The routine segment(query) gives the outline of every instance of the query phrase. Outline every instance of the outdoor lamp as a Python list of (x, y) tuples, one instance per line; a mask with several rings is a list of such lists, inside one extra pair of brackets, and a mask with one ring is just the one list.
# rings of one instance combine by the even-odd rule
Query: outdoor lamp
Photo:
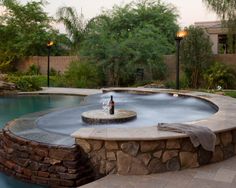
[(47, 46), (49, 48), (54, 45), (53, 41), (48, 41)]
[(175, 38), (177, 46), (177, 51), (176, 58), (177, 56), (176, 67), (176, 89), (179, 90), (179, 58), (180, 44), (181, 40), (187, 35), (187, 31), (183, 30), (184, 31), (180, 31), (176, 33), (176, 38)]
[(48, 60), (47, 75), (47, 84), (48, 88), (50, 85), (49, 81), (50, 82), (49, 80), (51, 79), (49, 79), (50, 69), (50, 54), (51, 48), (53, 45), (54, 44), (53, 41), (48, 41), (47, 45), (48, 51)]
[(179, 38), (181, 40), (187, 35), (187, 31), (185, 30), (181, 30), (183, 31), (178, 31), (176, 34), (176, 38)]

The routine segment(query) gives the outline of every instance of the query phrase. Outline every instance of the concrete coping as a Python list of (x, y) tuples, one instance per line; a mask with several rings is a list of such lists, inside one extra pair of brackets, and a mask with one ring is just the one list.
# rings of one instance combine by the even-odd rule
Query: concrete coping
[[(230, 97), (220, 95), (201, 92), (183, 91), (167, 90), (163, 90), (144, 88), (112, 88), (108, 89), (105, 89), (105, 91), (133, 92), (162, 93), (176, 93), (180, 95), (185, 95), (200, 98), (205, 100), (214, 105), (218, 107), (218, 111), (214, 114), (205, 119), (197, 121), (187, 122), (183, 123), (199, 126), (203, 126), (207, 127), (216, 133), (228, 131), (236, 128), (236, 119), (235, 115), (236, 107), (236, 100)], [(126, 128), (115, 128), (111, 127), (105, 128), (93, 127), (81, 128), (75, 132), (70, 135), (73, 137), (79, 139), (85, 139), (108, 140), (155, 140), (170, 139), (187, 137), (187, 135), (179, 133), (164, 131), (159, 131), (156, 125), (152, 127), (148, 127)]]

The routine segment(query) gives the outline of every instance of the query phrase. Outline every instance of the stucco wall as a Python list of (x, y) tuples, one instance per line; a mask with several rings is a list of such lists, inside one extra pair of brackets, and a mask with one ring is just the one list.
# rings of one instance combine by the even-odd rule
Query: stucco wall
[[(47, 56), (33, 56), (31, 57), (30, 57), (17, 64), (17, 70), (24, 72), (26, 72), (32, 64), (34, 64), (40, 67), (40, 72), (43, 74), (47, 74), (47, 66), (48, 60)], [(50, 59), (50, 68), (52, 68), (58, 72), (63, 73), (68, 67), (71, 61), (78, 60), (79, 60), (79, 57), (77, 56), (51, 56)]]
[(223, 63), (234, 69), (236, 72), (236, 54), (216, 54), (218, 55), (214, 55), (214, 61), (222, 62)]
[[(18, 70), (23, 72), (28, 70), (30, 66), (30, 65), (34, 64), (40, 67), (40, 70), (42, 74), (47, 74), (47, 57), (45, 56), (33, 56), (26, 59), (18, 64), (17, 67)], [(57, 71), (58, 72), (63, 73), (68, 67), (71, 61), (78, 60), (79, 60), (79, 56), (53, 56), (51, 57), (50, 58), (50, 67)], [(222, 62), (236, 70), (236, 54), (218, 54), (213, 56), (214, 61)], [(176, 70), (176, 56), (174, 55), (167, 55), (164, 57), (164, 61), (167, 65), (168, 69), (168, 80), (175, 80)], [(180, 77), (181, 75), (181, 70), (180, 72)]]
[[(226, 64), (228, 66), (236, 71), (236, 54), (215, 54), (217, 55), (213, 55), (213, 59), (214, 63), (215, 61)], [(168, 55), (167, 57), (166, 55), (164, 60), (167, 65), (168, 69), (168, 80), (175, 80), (176, 70), (176, 56), (174, 55)], [(180, 71), (180, 78), (181, 76), (181, 69)], [(181, 67), (181, 63), (180, 61), (180, 65)]]

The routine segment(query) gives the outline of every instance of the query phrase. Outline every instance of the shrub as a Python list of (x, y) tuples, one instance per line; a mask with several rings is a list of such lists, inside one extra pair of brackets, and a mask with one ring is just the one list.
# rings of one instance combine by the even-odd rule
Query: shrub
[(58, 74), (58, 72), (53, 68), (51, 68), (50, 71), (50, 76), (57, 76)]
[(99, 86), (101, 82), (101, 77), (99, 76), (99, 72), (98, 67), (94, 64), (89, 62), (85, 62), (73, 61), (75, 62), (71, 62), (68, 69), (65, 73), (65, 81), (67, 86), (70, 87), (89, 88), (94, 88)]
[(28, 75), (39, 75), (40, 73), (40, 67), (34, 64), (32, 64), (31, 66), (30, 64), (29, 70), (25, 73)]
[[(53, 87), (69, 87), (67, 84), (67, 82), (65, 76), (61, 75), (56, 75), (54, 76), (50, 76), (50, 86)], [(42, 86), (46, 86), (46, 83), (47, 79), (45, 79), (45, 85)]]
[(42, 85), (42, 77), (36, 76), (17, 76), (12, 75), (8, 76), (7, 80), (16, 84), (17, 89), (21, 90), (22, 91), (34, 91), (41, 90), (40, 86)]
[(217, 62), (216, 62), (205, 72), (204, 77), (205, 80), (207, 85), (205, 86), (209, 89), (216, 89), (218, 85), (225, 89), (232, 88), (234, 88), (236, 83), (235, 82), (235, 77), (236, 79), (235, 73), (232, 69), (228, 68), (225, 64)]
[[(180, 78), (179, 83), (181, 89), (184, 89), (189, 88), (189, 81), (185, 74), (183, 73)], [(176, 81), (170, 80), (168, 80), (164, 82), (165, 87), (168, 88), (172, 88), (172, 89), (176, 88)]]

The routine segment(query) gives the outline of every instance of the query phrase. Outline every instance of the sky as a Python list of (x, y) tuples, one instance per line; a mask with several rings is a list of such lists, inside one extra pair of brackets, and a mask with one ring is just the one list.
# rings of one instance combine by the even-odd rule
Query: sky
[[(45, 8), (45, 11), (49, 13), (50, 15), (55, 16), (56, 11), (59, 7), (66, 6), (71, 6), (76, 8), (79, 13), (82, 11), (86, 20), (96, 16), (100, 14), (102, 10), (105, 10), (110, 9), (115, 5), (123, 5), (131, 2), (134, 0), (47, 0), (48, 4)], [(218, 20), (217, 16), (212, 12), (208, 9), (207, 9), (205, 4), (200, 0), (162, 0), (162, 2), (170, 3), (174, 5), (177, 9), (179, 13), (180, 17), (178, 21), (181, 27), (185, 27), (195, 23), (193, 22), (208, 21), (213, 21)], [(18, 0), (23, 3), (24, 3), (28, 1), (29, 0)]]

